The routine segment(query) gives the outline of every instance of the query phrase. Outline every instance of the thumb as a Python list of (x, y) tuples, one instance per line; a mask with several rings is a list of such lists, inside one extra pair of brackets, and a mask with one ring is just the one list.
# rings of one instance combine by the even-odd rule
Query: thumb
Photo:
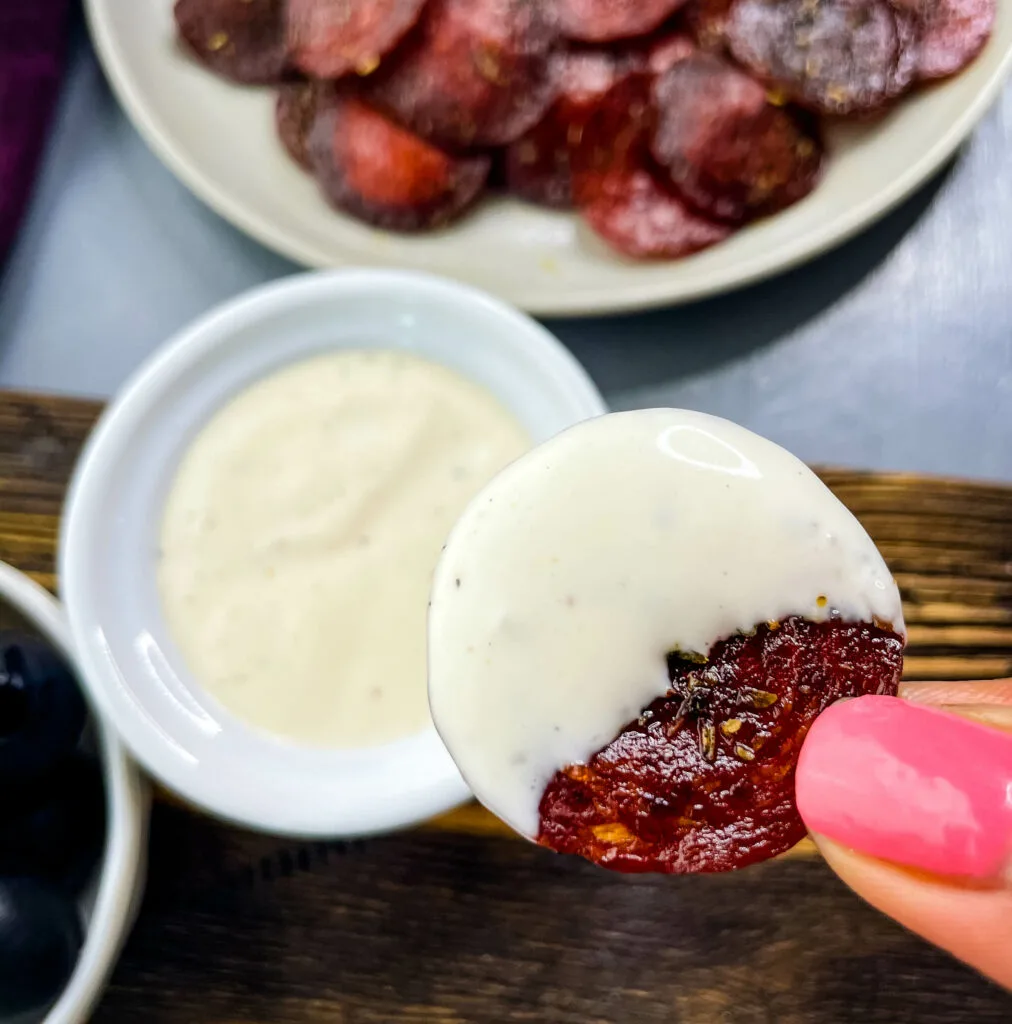
[[(832, 705), (813, 725), (803, 747), (797, 770), (797, 801), (800, 812), (830, 867), (857, 893), (882, 912), (1012, 989), (1012, 735), (1009, 708), (990, 703), (1008, 701), (1012, 687), (983, 684), (904, 687), (903, 698), (869, 696)], [(956, 693), (964, 705), (930, 706), (933, 700), (951, 700)]]

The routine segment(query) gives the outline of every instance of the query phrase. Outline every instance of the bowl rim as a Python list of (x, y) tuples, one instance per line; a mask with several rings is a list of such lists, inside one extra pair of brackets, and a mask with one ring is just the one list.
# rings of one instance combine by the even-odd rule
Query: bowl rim
[[(234, 786), (220, 772), (196, 771), (193, 750), (181, 757), (177, 740), (167, 738), (151, 712), (137, 714), (137, 702), (124, 684), (112, 652), (94, 638), (101, 625), (93, 617), (85, 562), (94, 538), (95, 524), (102, 521), (106, 491), (104, 484), (129, 452), (135, 426), (166, 395), (171, 405), (174, 385), (209, 361), (246, 329), (325, 303), (331, 312), (344, 300), (378, 302), (393, 294), (407, 304), (415, 297), (452, 315), (454, 308), (502, 326), (490, 351), (507, 352), (534, 369), (530, 373), (554, 396), (569, 423), (607, 412), (605, 401), (584, 368), (553, 334), (530, 317), (479, 289), (419, 271), (360, 268), (302, 273), (254, 288), (204, 314), (165, 342), (135, 373), (103, 414), (78, 460), (65, 505), (59, 547), (59, 577), (83, 683), (137, 761), (158, 781), (190, 803), (222, 820), (272, 834), (309, 838), (365, 836), (407, 827), (447, 811), (471, 798), (470, 790), (455, 770), (433, 726), (389, 746), (419, 744), (416, 748), (377, 754), (378, 747), (334, 754), (362, 754), (358, 771), (370, 774), (407, 757), (421, 756), (432, 774), (390, 794), (380, 808), (373, 799), (369, 809), (321, 807), (316, 799), (293, 799), (291, 785), (307, 771), (303, 762), (286, 769), (284, 759), (275, 762), (281, 772), (279, 792), (258, 795), (255, 786)], [(330, 762), (313, 766), (336, 783), (356, 769)], [(240, 766), (247, 753), (231, 751), (211, 761), (220, 768)], [(423, 347), (413, 350), (424, 358), (440, 359)], [(263, 756), (267, 748), (260, 739), (255, 749)]]
[[(103, 990), (134, 919), (143, 882), (145, 851), (150, 796), (148, 788), (115, 733), (95, 710), (85, 685), (81, 689), (89, 703), (98, 733), (104, 780), (107, 815), (105, 843), (95, 902), (75, 968), (62, 993), (46, 1014), (43, 1024), (77, 1024), (86, 1020)], [(76, 669), (77, 661), (64, 608), (51, 594), (25, 574), (5, 562), (0, 562), (0, 598), (32, 625)]]

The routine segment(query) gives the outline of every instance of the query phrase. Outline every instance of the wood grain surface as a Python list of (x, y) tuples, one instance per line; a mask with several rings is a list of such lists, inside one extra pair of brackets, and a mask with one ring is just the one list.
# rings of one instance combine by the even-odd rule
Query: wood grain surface
[[(844, 888), (806, 846), (797, 854), (733, 875), (676, 879), (617, 876), (520, 842), (482, 809), (470, 805), (411, 833), (351, 843), (294, 843), (232, 829), (163, 800), (153, 815), (149, 887), (139, 921), (95, 1020), (101, 1024), (351, 1024), (499, 1021), (721, 1024), (779, 1024), (1005, 1022), (1012, 1020), (1012, 998), (871, 910)], [(1012, 489), (907, 476), (827, 471), (822, 475), (871, 532), (901, 584), (910, 632), (906, 676), (923, 680), (1012, 675)], [(60, 506), (74, 461), (100, 407), (81, 401), (0, 393), (0, 556), (52, 588)]]

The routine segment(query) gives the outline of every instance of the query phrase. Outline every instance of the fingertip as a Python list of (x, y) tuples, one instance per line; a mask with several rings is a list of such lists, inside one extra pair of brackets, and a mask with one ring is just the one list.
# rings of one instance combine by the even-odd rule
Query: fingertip
[(867, 855), (938, 875), (992, 882), (999, 878), (1012, 852), (1012, 735), (946, 711), (887, 696), (866, 696), (830, 706), (813, 724), (803, 745), (796, 774), (796, 803), (808, 829)]

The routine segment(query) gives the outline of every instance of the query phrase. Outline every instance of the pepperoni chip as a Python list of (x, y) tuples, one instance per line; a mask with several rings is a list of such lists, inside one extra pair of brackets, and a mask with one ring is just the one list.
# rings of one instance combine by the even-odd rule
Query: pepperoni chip
[(289, 66), (284, 27), (283, 0), (177, 0), (174, 13), (180, 36), (197, 58), (210, 69), (222, 76), (243, 84), (270, 84), (281, 80)]
[(684, 4), (687, 0), (554, 0), (555, 13), (563, 35), (575, 40), (590, 42), (601, 42), (633, 38), (647, 34), (659, 26)]
[(440, 144), (459, 147), (505, 145), (520, 137), (542, 119), (554, 99), (554, 82), (550, 65), (550, 54), (557, 32), (544, 4), (527, 0), (430, 0), (417, 27), (388, 69), (382, 68), (375, 79), (369, 78), (371, 99), (417, 133)]
[(822, 151), (816, 139), (802, 131), (799, 121), (788, 111), (770, 103), (764, 90), (756, 81), (712, 54), (700, 53), (680, 61), (653, 82), (652, 95), (658, 118), (651, 143), (654, 156), (668, 173), (674, 186), (701, 212), (732, 223), (740, 223), (783, 208), (803, 197), (814, 187), (821, 167)]
[(611, 246), (624, 255), (641, 258), (669, 258), (687, 255), (720, 241), (729, 235), (730, 229), (695, 213), (658, 178), (648, 148), (653, 112), (648, 103), (650, 75), (637, 73), (624, 76), (601, 100), (583, 124), (578, 145), (571, 149), (574, 199), (585, 221)]
[(653, 128), (655, 117), (650, 102), (651, 75), (638, 63), (634, 71), (622, 74), (602, 97), (598, 99), (580, 127), (578, 137), (574, 136), (570, 154), (574, 200), (580, 207), (589, 204), (608, 191), (607, 180), (610, 175), (620, 175), (638, 168), (648, 166), (650, 160), (648, 140)]
[(398, 231), (413, 231), (445, 225), (474, 202), (481, 192), (489, 172), (490, 160), (486, 157), (454, 157), (412, 133), (356, 97), (340, 96), (321, 106), (309, 135), (308, 150), (312, 167), (325, 195), (333, 205), (377, 226)]
[(320, 97), (321, 87), (319, 83), (311, 82), (296, 82), (284, 85), (279, 89), (276, 106), (276, 123), (278, 134), (286, 150), (293, 160), (306, 170), (311, 170), (311, 163), (308, 151), (308, 137), (315, 118)]
[(918, 49), (917, 72), (919, 79), (938, 79), (956, 74), (973, 61), (983, 48), (991, 34), (996, 13), (996, 0), (937, 0), (924, 8)]
[(511, 193), (533, 202), (557, 208), (570, 208), (573, 204), (570, 159), (570, 149), (582, 132), (582, 126), (591, 114), (596, 103), (610, 90), (622, 73), (618, 58), (610, 52), (588, 50), (558, 53), (554, 59), (558, 96), (545, 118), (530, 131), (507, 148), (504, 161), (506, 186)]
[(651, 168), (641, 167), (617, 171), (603, 180), (601, 193), (597, 199), (582, 206), (581, 213), (586, 221), (605, 241), (622, 254), (636, 258), (676, 258), (691, 254), (723, 240), (731, 233), (730, 227), (707, 219), (688, 207), (685, 202), (662, 183)]
[(804, 106), (826, 114), (843, 115), (876, 111), (911, 86), (917, 67), (917, 43), (914, 19), (890, 6), (887, 0), (738, 0), (731, 9), (727, 30), (729, 45), (734, 57), (760, 78), (775, 85)]
[(377, 68), (381, 60), (417, 22), (426, 0), (287, 0), (287, 37), (292, 60), (297, 67), (308, 75), (319, 78), (336, 79), (351, 73), (367, 75)]
[(585, 765), (572, 765), (553, 776), (541, 799), (539, 842), (560, 852), (578, 854), (602, 866), (625, 872), (713, 872), (737, 869), (789, 850), (806, 832), (795, 805), (794, 774), (802, 743), (813, 720), (831, 703), (843, 697), (897, 692), (902, 666), (903, 639), (884, 628), (836, 621), (817, 623), (795, 617), (780, 623), (763, 624), (750, 636), (737, 635), (717, 643), (702, 666), (669, 655), (670, 690)]

